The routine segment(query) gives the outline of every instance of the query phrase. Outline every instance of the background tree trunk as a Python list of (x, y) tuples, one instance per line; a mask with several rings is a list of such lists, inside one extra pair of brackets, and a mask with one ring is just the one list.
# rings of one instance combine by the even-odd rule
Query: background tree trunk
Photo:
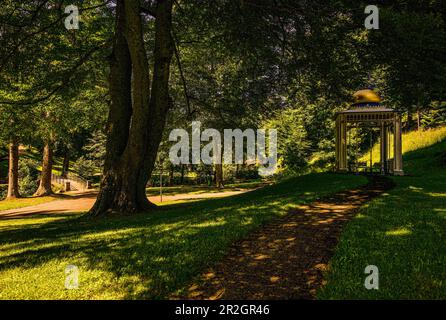
[(53, 193), (51, 186), (51, 179), (53, 160), (53, 148), (51, 142), (46, 142), (44, 147), (43, 154), (42, 170), (40, 180), (39, 186), (37, 190), (34, 195), (37, 196), (44, 196), (49, 195)]
[(180, 184), (183, 185), (184, 183), (184, 178), (185, 168), (185, 164), (181, 164), (181, 173)]
[(19, 191), (18, 176), (19, 149), (18, 143), (15, 138), (12, 138), (9, 147), (9, 158), (8, 181), (8, 186), (7, 199), (12, 199), (20, 197)]
[(64, 157), (62, 167), (62, 171), (61, 176), (63, 177), (67, 177), (69, 169), (69, 166), (70, 156), (68, 147), (65, 147), (64, 153)]
[(170, 167), (169, 172), (169, 176), (168, 185), (171, 186), (174, 184), (174, 170), (175, 168), (173, 164), (171, 164)]
[(419, 131), (421, 126), (421, 112), (419, 108), (417, 110), (417, 131)]
[(222, 163), (218, 163), (220, 164), (215, 164), (215, 179), (217, 188), (224, 188), (223, 177), (223, 167)]
[(406, 130), (409, 131), (413, 128), (415, 127), (415, 122), (412, 111), (409, 107), (408, 112), (406, 126)]

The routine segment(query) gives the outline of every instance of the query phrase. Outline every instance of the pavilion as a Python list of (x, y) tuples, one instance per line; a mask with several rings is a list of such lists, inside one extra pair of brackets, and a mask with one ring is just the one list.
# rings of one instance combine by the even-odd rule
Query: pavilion
[[(377, 127), (380, 131), (380, 166), (379, 170), (381, 174), (403, 175), (402, 162), (402, 131), (400, 112), (382, 105), (380, 97), (373, 91), (369, 89), (364, 89), (356, 92), (353, 96), (354, 102), (348, 110), (343, 111), (336, 113), (336, 171), (343, 172), (352, 171), (352, 167), (348, 163), (347, 149), (348, 145), (347, 137), (349, 129), (362, 127), (368, 128), (372, 130)], [(390, 137), (393, 133), (393, 159), (390, 159)], [(370, 172), (373, 172), (372, 160), (370, 160)]]

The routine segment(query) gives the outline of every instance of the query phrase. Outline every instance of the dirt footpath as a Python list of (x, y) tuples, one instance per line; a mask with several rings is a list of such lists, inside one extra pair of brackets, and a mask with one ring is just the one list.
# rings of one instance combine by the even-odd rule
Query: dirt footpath
[(391, 181), (382, 177), (373, 177), (367, 186), (356, 189), (337, 193), (325, 198), (297, 208), (289, 212), (285, 217), (277, 219), (255, 232), (250, 234), (247, 238), (234, 244), (225, 258), (213, 268), (206, 271), (191, 284), (186, 295), (181, 297), (173, 296), (174, 299), (314, 299), (317, 290), (322, 284), (324, 272), (338, 242), (342, 228), (348, 220), (352, 218), (359, 208), (364, 204), (393, 186)]
[[(86, 193), (78, 194), (70, 196), (63, 196), (67, 198), (63, 200), (56, 200), (38, 205), (8, 210), (0, 211), (0, 219), (3, 218), (20, 217), (38, 214), (64, 213), (71, 212), (77, 212), (88, 211), (93, 205), (97, 196), (97, 192), (88, 192)], [(188, 193), (172, 195), (163, 195), (163, 202), (183, 200), (226, 197), (250, 191), (249, 189), (240, 189), (242, 190), (234, 191), (212, 192), (196, 194), (188, 194)], [(160, 196), (150, 196), (149, 200), (155, 203), (160, 203)]]

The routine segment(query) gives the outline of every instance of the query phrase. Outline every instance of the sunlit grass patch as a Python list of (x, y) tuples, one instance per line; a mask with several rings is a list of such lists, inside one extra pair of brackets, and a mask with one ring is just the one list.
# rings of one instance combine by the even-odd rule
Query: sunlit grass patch
[[(415, 131), (411, 131), (403, 134), (402, 139), (402, 150), (403, 154), (406, 153), (424, 148), (429, 147), (446, 139), (446, 126), (442, 127), (424, 130)], [(372, 157), (373, 163), (378, 163), (380, 158), (380, 146), (379, 142), (374, 144), (372, 151)], [(361, 157), (359, 161), (370, 161), (370, 150)], [(390, 153), (389, 157), (393, 159), (393, 139), (390, 139)]]
[[(221, 189), (214, 186), (193, 185), (173, 186), (162, 186), (162, 195), (168, 195), (185, 194), (196, 195), (206, 193), (216, 193), (223, 192), (238, 191), (248, 189), (253, 189), (264, 186), (270, 182), (264, 181), (258, 180), (260, 181), (242, 182), (240, 183), (226, 184), (224, 189)], [(159, 196), (161, 188), (158, 186), (146, 188), (146, 192), (148, 196)]]
[(56, 199), (56, 198), (49, 196), (45, 196), (47, 197), (34, 197), (20, 198), (0, 201), (0, 211), (19, 208), (36, 205), (52, 201)]
[(385, 235), (396, 236), (403, 236), (408, 235), (412, 233), (412, 231), (404, 227), (402, 227), (392, 230), (390, 230), (385, 232)]

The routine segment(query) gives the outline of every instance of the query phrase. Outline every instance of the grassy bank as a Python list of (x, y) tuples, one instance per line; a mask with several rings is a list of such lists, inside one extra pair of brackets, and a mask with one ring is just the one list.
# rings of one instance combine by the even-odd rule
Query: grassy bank
[[(393, 178), (397, 186), (387, 194), (374, 200), (359, 213), (346, 227), (331, 265), (327, 284), (319, 293), (319, 298), (326, 299), (446, 299), (446, 141), (431, 146), (404, 153), (405, 172), (411, 176)], [(364, 270), (367, 265), (376, 265), (379, 270), (379, 290), (367, 290), (364, 286), (365, 275)]]
[[(402, 150), (403, 154), (414, 151), (429, 147), (442, 141), (446, 139), (446, 126), (440, 127), (431, 129), (415, 131), (411, 131), (403, 134), (402, 141)], [(374, 144), (372, 151), (372, 157), (373, 163), (378, 163), (380, 160), (380, 146), (379, 142)], [(368, 151), (358, 160), (366, 162), (370, 161), (370, 152)], [(389, 140), (389, 149), (390, 153), (388, 157), (393, 158), (393, 138)]]

